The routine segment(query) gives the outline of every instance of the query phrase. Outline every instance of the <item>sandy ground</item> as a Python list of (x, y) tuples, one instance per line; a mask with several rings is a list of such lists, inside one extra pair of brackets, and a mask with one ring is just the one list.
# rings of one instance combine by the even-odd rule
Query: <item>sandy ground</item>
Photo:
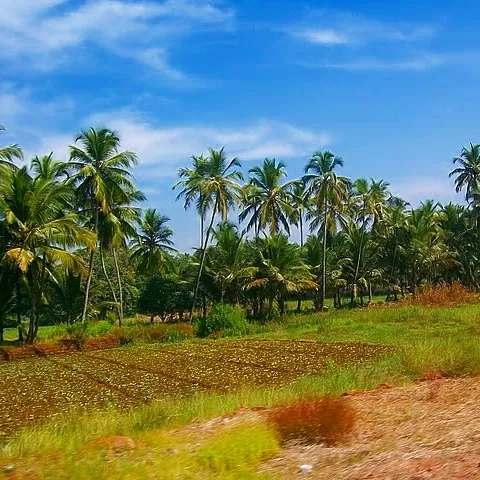
[[(303, 478), (320, 479), (449, 479), (480, 479), (480, 378), (459, 378), (434, 380), (400, 388), (385, 389), (350, 395), (350, 400), (357, 412), (357, 423), (354, 435), (348, 444), (336, 447), (291, 445), (284, 448), (280, 455), (262, 466), (262, 471), (274, 473), (285, 479)], [(303, 464), (309, 464), (313, 467), (310, 474), (302, 473), (298, 467)]]

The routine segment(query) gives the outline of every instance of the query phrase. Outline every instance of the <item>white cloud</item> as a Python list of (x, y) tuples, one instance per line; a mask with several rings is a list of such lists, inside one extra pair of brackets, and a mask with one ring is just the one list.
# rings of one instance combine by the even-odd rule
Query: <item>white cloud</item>
[(297, 37), (305, 39), (312, 43), (316, 44), (329, 45), (340, 45), (349, 43), (349, 39), (344, 35), (331, 29), (325, 28), (327, 29), (308, 29), (297, 31), (295, 34)]
[(431, 38), (437, 33), (438, 27), (432, 24), (412, 24), (396, 22), (384, 22), (361, 16), (330, 10), (325, 10), (317, 12), (311, 12), (306, 23), (290, 27), (287, 31), (295, 37), (314, 44), (327, 45), (346, 45), (359, 46), (374, 43), (397, 42), (413, 42)]
[(162, 2), (155, 1), (107, 0), (85, 0), (77, 7), (68, 0), (3, 0), (0, 16), (0, 25), (2, 32), (2, 46), (0, 56), (18, 64), (26, 59), (30, 59), (29, 66), (43, 69), (54, 68), (60, 63), (78, 54), (78, 46), (94, 45), (114, 53), (133, 58), (178, 81), (179, 72), (169, 65), (167, 53), (173, 41), (183, 36), (204, 28), (224, 29), (234, 17), (234, 12), (219, 6), (211, 0), (166, 0)]
[(104, 125), (116, 130), (124, 141), (124, 147), (136, 152), (139, 158), (138, 177), (155, 178), (174, 176), (179, 166), (184, 165), (193, 154), (205, 153), (208, 147), (217, 148), (226, 147), (229, 156), (237, 156), (244, 161), (260, 160), (266, 157), (286, 158), (301, 157), (315, 149), (322, 148), (331, 143), (332, 138), (329, 132), (304, 130), (286, 123), (269, 120), (261, 120), (248, 125), (225, 127), (198, 125), (171, 127), (157, 127), (130, 112), (113, 112), (90, 117), (85, 121), (89, 125)]
[(435, 54), (427, 54), (416, 57), (394, 60), (389, 59), (385, 60), (377, 58), (361, 58), (345, 62), (337, 62), (330, 63), (328, 62), (318, 65), (319, 67), (344, 70), (361, 71), (365, 70), (388, 71), (423, 71), (442, 66), (450, 62), (447, 56)]
[(447, 170), (444, 175), (437, 177), (427, 176), (429, 177), (419, 177), (405, 178), (401, 180), (391, 182), (390, 191), (395, 195), (399, 196), (411, 203), (413, 207), (418, 206), (419, 203), (428, 199), (433, 199), (442, 203), (447, 203), (451, 201), (461, 202), (462, 200), (459, 195), (455, 193), (454, 183), (453, 180), (448, 178)]

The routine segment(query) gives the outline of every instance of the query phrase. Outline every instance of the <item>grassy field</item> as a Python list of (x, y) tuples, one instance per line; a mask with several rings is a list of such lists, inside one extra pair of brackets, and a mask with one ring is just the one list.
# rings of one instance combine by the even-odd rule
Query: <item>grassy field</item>
[[(260, 462), (276, 455), (280, 447), (278, 440), (266, 425), (222, 425), (217, 429), (202, 433), (185, 425), (192, 421), (207, 420), (242, 407), (268, 406), (307, 395), (341, 394), (345, 391), (371, 389), (382, 383), (404, 386), (417, 377), (438, 374), (453, 376), (480, 374), (480, 307), (475, 304), (449, 308), (401, 307), (348, 310), (312, 315), (293, 315), (269, 324), (254, 326), (251, 337), (242, 339), (190, 341), (175, 345), (121, 348), (116, 350), (49, 358), (0, 363), (1, 403), (7, 406), (0, 417), (9, 438), (5, 439), (0, 459), (0, 466), (21, 463), (42, 478), (88, 478), (94, 475), (100, 478), (253, 478), (271, 478), (256, 471)], [(111, 458), (106, 469), (104, 450), (90, 447), (96, 439), (106, 435), (127, 435), (136, 441), (136, 451)], [(47, 423), (17, 431), (20, 425), (51, 415)], [(8, 478), (0, 468), (0, 478)], [(229, 457), (223, 463), (215, 459)]]

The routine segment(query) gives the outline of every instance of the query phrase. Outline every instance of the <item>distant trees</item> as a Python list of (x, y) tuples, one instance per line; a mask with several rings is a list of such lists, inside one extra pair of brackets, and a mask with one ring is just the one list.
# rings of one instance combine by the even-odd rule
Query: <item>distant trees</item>
[[(388, 299), (397, 299), (428, 284), (459, 281), (472, 288), (480, 288), (480, 146), (471, 144), (453, 159), (456, 190), (465, 192), (468, 205), (443, 205), (427, 200), (416, 207), (391, 195), (387, 181), (361, 178), (353, 181), (339, 174), (344, 160), (329, 151), (317, 151), (307, 160), (302, 178), (287, 180), (286, 164), (270, 158), (248, 169), (248, 181), (244, 184), (240, 161), (236, 158), (228, 159), (224, 148), (193, 156), (191, 166), (179, 169), (179, 180), (174, 186), (186, 209), (194, 207), (200, 218), (200, 245), (193, 255), (176, 252), (168, 217), (154, 208), (140, 209), (145, 197), (135, 186), (132, 170), (137, 161), (135, 153), (122, 149), (118, 134), (103, 128), (83, 130), (70, 148), (69, 159), (56, 160), (53, 154), (33, 158), (28, 166), (17, 163), (23, 156), (18, 144), (0, 148), (0, 342), (6, 325), (18, 327), (19, 339), (34, 343), (42, 322), (62, 322), (70, 324), (106, 315), (121, 326), (125, 317), (139, 312), (166, 320), (189, 319), (207, 310), (216, 303), (243, 306), (251, 315), (265, 319), (288, 312), (288, 300), (296, 298), (298, 311), (303, 300), (312, 300), (315, 310), (325, 310), (327, 296), (333, 297), (334, 307), (344, 306), (343, 296), (349, 296), (351, 306), (371, 301), (375, 290), (384, 292)], [(299, 245), (290, 239), (293, 225), (299, 229)], [(240, 223), (231, 222), (236, 214)]]

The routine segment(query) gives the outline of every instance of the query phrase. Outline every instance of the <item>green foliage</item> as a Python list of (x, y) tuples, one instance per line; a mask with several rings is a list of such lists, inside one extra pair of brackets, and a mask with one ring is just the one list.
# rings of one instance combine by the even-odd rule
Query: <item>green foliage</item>
[(211, 335), (218, 334), (222, 336), (235, 336), (244, 335), (247, 333), (249, 326), (244, 312), (240, 307), (228, 304), (215, 304), (209, 315), (204, 318), (199, 319), (198, 324), (198, 335), (201, 337), (207, 337)]
[(139, 313), (147, 314), (153, 317), (159, 315), (163, 322), (168, 318), (172, 318), (173, 315), (177, 314), (181, 317), (183, 313), (189, 306), (191, 297), (184, 282), (179, 282), (170, 277), (162, 277), (156, 276), (148, 279), (140, 295), (138, 304), (139, 306)]
[(72, 341), (78, 350), (82, 350), (85, 342), (90, 335), (88, 329), (88, 323), (84, 322), (77, 321), (71, 325), (67, 326), (66, 331), (68, 339)]

